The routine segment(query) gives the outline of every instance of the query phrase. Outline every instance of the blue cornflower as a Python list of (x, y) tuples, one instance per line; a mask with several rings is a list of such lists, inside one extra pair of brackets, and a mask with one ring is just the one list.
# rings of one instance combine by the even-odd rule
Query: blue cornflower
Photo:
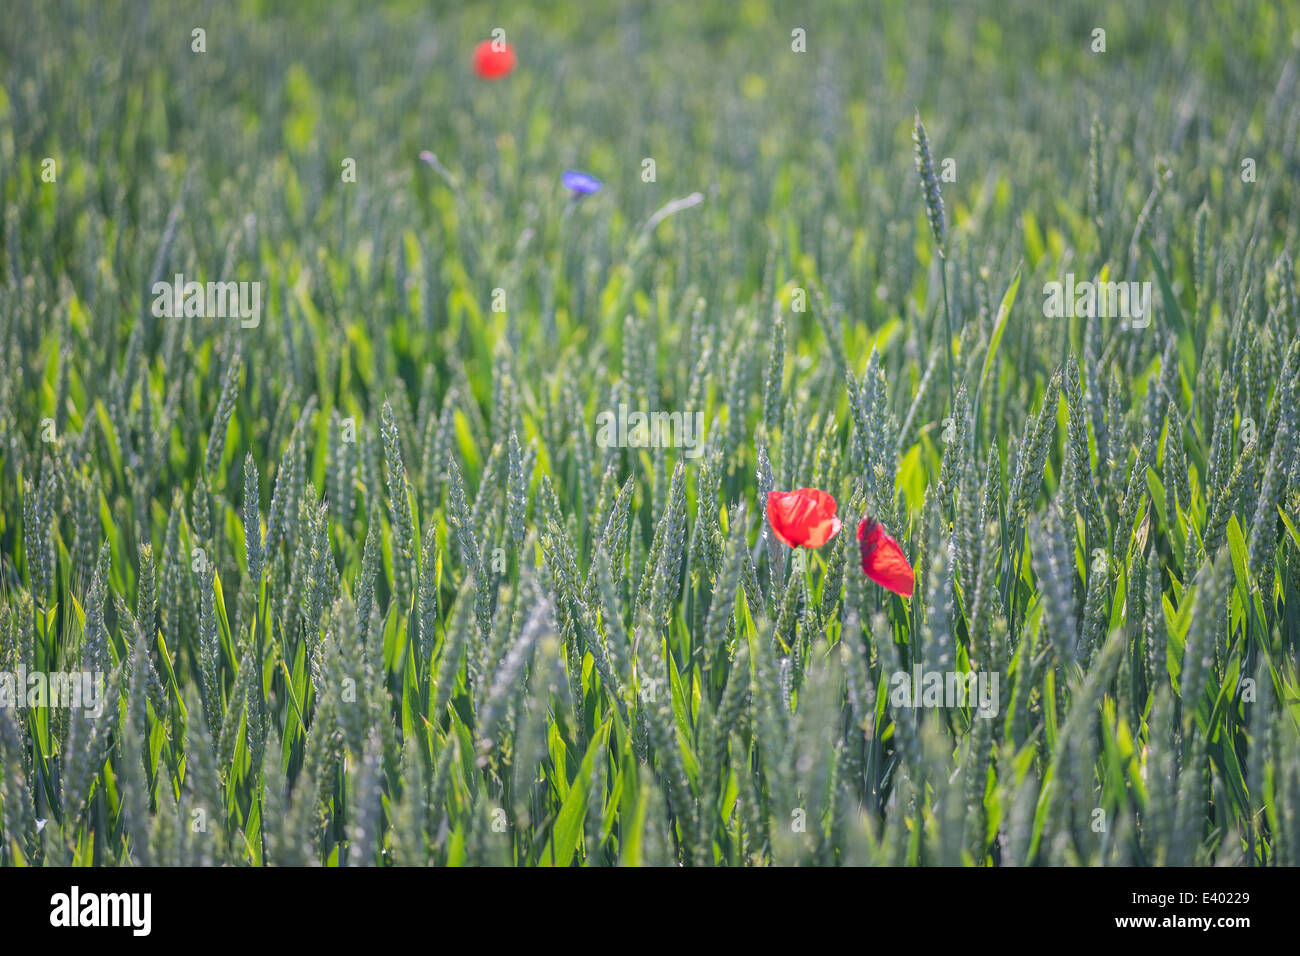
[(574, 170), (565, 170), (562, 176), (563, 185), (575, 193), (583, 195), (593, 194), (603, 188), (601, 181), (586, 173)]

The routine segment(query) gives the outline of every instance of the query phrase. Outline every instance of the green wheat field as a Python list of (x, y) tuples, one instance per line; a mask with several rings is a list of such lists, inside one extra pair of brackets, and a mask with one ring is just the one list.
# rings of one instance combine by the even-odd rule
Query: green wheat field
[[(1300, 6), (1228, 0), (1169, 9), (1152, 1), (765, 5), (755, 2), (209, 4), (0, 0), (0, 842), (0, 866), (1300, 865)], [(820, 548), (789, 549), (771, 531), (767, 493), (806, 487), (834, 495), (842, 529)], [(916, 574), (910, 599), (865, 576), (856, 530), (868, 514), (896, 538)], [(601, 432), (620, 408), (702, 431)], [(1132, 283), (1130, 299), (1079, 303), (1054, 284)], [(515, 67), (497, 80), (476, 73), (476, 45), (508, 43)], [(929, 674), (980, 682), (987, 695), (912, 695)], [(55, 697), (59, 675), (89, 676), (81, 707)], [(233, 282), (224, 301), (181, 295), (189, 282)], [(566, 189), (566, 169), (598, 178), (598, 192)]]

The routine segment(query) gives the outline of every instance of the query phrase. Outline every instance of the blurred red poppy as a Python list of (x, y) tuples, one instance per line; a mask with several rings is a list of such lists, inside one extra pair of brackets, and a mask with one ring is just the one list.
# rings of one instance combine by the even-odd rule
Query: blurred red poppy
[(485, 40), (477, 45), (474, 52), (474, 66), (480, 77), (490, 80), (500, 79), (510, 73), (516, 65), (516, 58), (512, 47), (503, 41)]
[(862, 568), (867, 577), (884, 588), (906, 597), (912, 597), (914, 589), (914, 573), (897, 541), (887, 533), (879, 522), (868, 516), (860, 523), (857, 534), (861, 553)]
[(768, 521), (777, 539), (791, 547), (818, 548), (840, 531), (841, 523), (835, 514), (836, 502), (833, 496), (821, 490), (804, 488), (788, 492), (771, 491), (768, 495), (767, 510)]

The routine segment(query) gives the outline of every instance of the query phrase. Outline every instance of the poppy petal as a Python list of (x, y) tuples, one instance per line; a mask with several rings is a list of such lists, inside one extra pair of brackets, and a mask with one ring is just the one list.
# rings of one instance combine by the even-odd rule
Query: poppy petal
[(832, 517), (809, 526), (804, 546), (811, 548), (819, 548), (834, 536), (840, 530), (841, 524), (838, 518)]
[(834, 497), (818, 489), (797, 489), (789, 492), (771, 491), (768, 495), (767, 510), (768, 522), (775, 537), (788, 546), (817, 548), (836, 535), (842, 526), (835, 514), (836, 504)]
[(477, 45), (474, 52), (474, 66), (479, 75), (484, 79), (493, 80), (499, 79), (509, 74), (514, 68), (516, 61), (514, 50), (508, 43), (491, 40), (484, 40)]
[(897, 541), (885, 531), (878, 521), (868, 517), (862, 521), (858, 530), (863, 572), (872, 581), (893, 592), (909, 598), (913, 595), (915, 582), (914, 573)]

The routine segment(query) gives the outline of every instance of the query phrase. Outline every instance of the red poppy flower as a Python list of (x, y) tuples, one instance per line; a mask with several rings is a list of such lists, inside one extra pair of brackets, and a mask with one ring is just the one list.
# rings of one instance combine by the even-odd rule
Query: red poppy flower
[(516, 65), (516, 58), (512, 47), (503, 41), (484, 40), (477, 45), (474, 52), (474, 66), (480, 77), (489, 80), (499, 79), (510, 73)]
[(821, 490), (804, 488), (788, 492), (771, 491), (768, 496), (767, 509), (768, 520), (773, 532), (778, 539), (790, 547), (818, 548), (840, 531), (841, 523), (835, 514), (836, 502), (833, 496)]
[(867, 577), (884, 588), (906, 597), (912, 597), (914, 589), (914, 573), (897, 541), (887, 533), (879, 522), (868, 516), (860, 523), (857, 534), (860, 545), (862, 568)]

